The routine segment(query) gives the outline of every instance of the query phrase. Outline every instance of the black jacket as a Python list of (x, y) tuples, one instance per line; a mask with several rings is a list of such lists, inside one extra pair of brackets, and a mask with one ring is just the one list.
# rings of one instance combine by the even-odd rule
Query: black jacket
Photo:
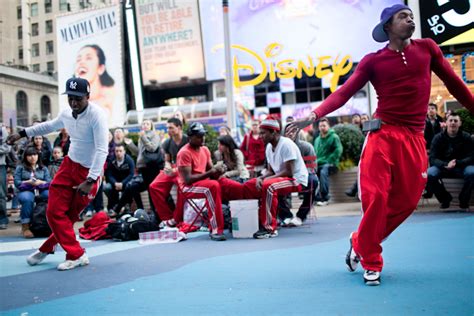
[(125, 186), (132, 178), (134, 174), (135, 169), (135, 165), (133, 160), (127, 153), (124, 159), (124, 163), (119, 167), (117, 163), (116, 159), (115, 159), (107, 164), (107, 168), (105, 174), (107, 182), (114, 186), (116, 182), (122, 183)]
[(440, 123), (444, 121), (442, 119), (438, 114), (433, 125), (428, 117), (427, 117), (425, 121), (424, 137), (426, 141), (426, 148), (429, 149), (431, 148), (431, 144), (434, 136), (442, 131), (441, 125)]
[(433, 138), (430, 151), (430, 164), (437, 167), (442, 168), (448, 165), (449, 161), (456, 159), (456, 167), (464, 168), (464, 167), (474, 164), (474, 144), (470, 134), (460, 130), (456, 136), (457, 137), (449, 137), (446, 131), (439, 133)]

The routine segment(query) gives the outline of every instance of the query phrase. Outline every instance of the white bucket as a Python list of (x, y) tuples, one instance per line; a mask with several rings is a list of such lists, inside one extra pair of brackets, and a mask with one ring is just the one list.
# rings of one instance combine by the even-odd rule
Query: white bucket
[(230, 201), (230, 208), (232, 220), (232, 233), (234, 238), (252, 238), (254, 233), (258, 231), (258, 199), (252, 199), (250, 200), (244, 200)]

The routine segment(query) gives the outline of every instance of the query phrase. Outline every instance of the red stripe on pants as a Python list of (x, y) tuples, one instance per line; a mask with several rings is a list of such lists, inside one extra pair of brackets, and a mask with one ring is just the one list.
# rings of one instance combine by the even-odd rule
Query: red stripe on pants
[(259, 215), (259, 220), (260, 226), (268, 230), (273, 231), (277, 229), (278, 195), (287, 195), (293, 192), (301, 192), (302, 186), (294, 181), (294, 179), (283, 177), (267, 179), (263, 180), (262, 191), (257, 191), (256, 184), (257, 179), (255, 178), (248, 181), (243, 185), (243, 199), (252, 199), (259, 198), (260, 200)]
[(370, 132), (360, 160), (359, 168), (360, 176), (360, 190), (362, 205), (363, 215), (357, 232), (353, 234), (353, 243), (354, 249), (361, 257), (361, 263), (365, 270), (381, 271), (383, 266), (382, 249), (381, 243), (407, 218), (412, 214), (416, 207), (427, 181), (427, 157), (423, 133), (415, 133), (405, 127), (387, 125), (383, 125), (380, 131)]
[(167, 175), (163, 170), (159, 174), (149, 186), (149, 192), (156, 211), (160, 219), (164, 221), (173, 218), (173, 211), (170, 207), (167, 200), (173, 185), (178, 184), (178, 179), (177, 175)]
[(84, 250), (77, 241), (73, 226), (75, 222), (79, 220), (79, 214), (93, 199), (97, 191), (97, 181), (92, 188), (89, 195), (85, 196), (80, 195), (77, 189), (72, 189), (86, 180), (89, 170), (79, 164), (74, 162), (66, 155), (50, 186), (49, 191), (48, 205), (46, 214), (48, 222), (51, 228), (52, 232), (51, 236), (47, 239), (39, 249), (43, 253), (52, 253), (57, 243), (59, 243), (66, 253), (66, 260), (76, 260), (84, 254)]
[(205, 199), (206, 205), (208, 212), (208, 216), (211, 227), (210, 227), (212, 234), (219, 233), (217, 234), (222, 234), (224, 229), (224, 222), (222, 208), (221, 189), (218, 181), (206, 179), (198, 181), (192, 184), (192, 186), (183, 186), (181, 190), (183, 194), (178, 194), (178, 201), (176, 211), (176, 222), (183, 222), (183, 207), (185, 200), (183, 199)]

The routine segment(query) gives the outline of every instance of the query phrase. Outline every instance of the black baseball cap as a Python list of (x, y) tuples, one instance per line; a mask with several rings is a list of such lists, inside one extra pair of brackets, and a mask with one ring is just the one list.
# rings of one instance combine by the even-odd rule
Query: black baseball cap
[(68, 79), (66, 82), (66, 91), (62, 94), (77, 96), (81, 97), (89, 95), (90, 91), (90, 87), (89, 83), (86, 79), (73, 77), (73, 78)]
[(204, 136), (206, 133), (206, 131), (202, 123), (198, 122), (194, 122), (190, 124), (190, 125), (187, 132), (188, 136), (192, 136), (195, 135), (200, 136)]

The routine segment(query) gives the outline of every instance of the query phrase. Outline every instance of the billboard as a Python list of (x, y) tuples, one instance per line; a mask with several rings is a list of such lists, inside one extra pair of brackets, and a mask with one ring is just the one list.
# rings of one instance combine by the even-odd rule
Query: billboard
[[(340, 62), (343, 57), (349, 55), (353, 62), (357, 62), (366, 54), (381, 48), (385, 45), (374, 41), (371, 35), (372, 29), (379, 21), (380, 14), (384, 7), (403, 2), (402, 0), (360, 0), (356, 1), (340, 0), (329, 1), (317, 0), (276, 0), (270, 1), (234, 0), (230, 2), (229, 14), (231, 39), (231, 45), (238, 45), (246, 49), (232, 49), (232, 55), (237, 57), (240, 64), (250, 65), (259, 73), (272, 70), (272, 66), (286, 60), (291, 60), (294, 66), (303, 64), (316, 66), (322, 62), (324, 67)], [(207, 80), (218, 80), (224, 78), (225, 66), (223, 44), (223, 15), (220, 1), (200, 0), (200, 6), (206, 73)], [(243, 69), (240, 75), (250, 75)]]
[[(91, 86), (90, 101), (101, 106), (107, 111), (109, 127), (120, 126), (125, 122), (126, 105), (124, 91), (123, 61), (122, 54), (121, 11), (118, 5), (98, 9), (81, 11), (75, 14), (60, 16), (56, 18), (57, 40), (58, 76), (59, 93), (62, 93), (65, 89), (64, 85), (68, 78), (73, 76), (87, 79)], [(69, 107), (66, 96), (60, 94), (59, 99), (60, 110)]]
[(204, 78), (204, 67), (198, 6), (197, 0), (164, 1), (160, 0), (141, 0), (136, 2), (135, 8), (142, 75), (144, 85), (157, 84), (193, 79)]
[(433, 1), (419, 0), (422, 37), (427, 37), (431, 38), (437, 43), (441, 45), (452, 45), (473, 42), (474, 36), (474, 0), (458, 0), (454, 1), (444, 0)]

